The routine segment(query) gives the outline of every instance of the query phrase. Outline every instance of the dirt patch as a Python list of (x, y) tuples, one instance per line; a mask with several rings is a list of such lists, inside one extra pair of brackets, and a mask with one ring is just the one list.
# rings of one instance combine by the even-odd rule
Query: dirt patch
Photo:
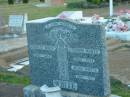
[(28, 56), (27, 45), (27, 39), (24, 37), (20, 37), (22, 38), (18, 38), (14, 39), (16, 38), (4, 40), (0, 40), (0, 66), (3, 67), (8, 67), (10, 63), (11, 63), (22, 58), (24, 58)]
[(28, 56), (28, 52), (26, 47), (25, 47), (12, 51), (8, 52), (0, 55), (0, 65), (1, 67), (5, 67), (5, 68), (9, 67), (10, 64), (15, 61), (26, 57)]
[(109, 54), (109, 63), (110, 71), (110, 75), (117, 79), (121, 81), (125, 84), (130, 84), (130, 42), (126, 42), (117, 40), (116, 40), (111, 39), (107, 40), (107, 46)]
[(122, 81), (122, 82), (126, 84), (130, 84), (130, 47), (128, 51), (128, 49), (121, 49), (117, 51), (111, 52), (109, 53), (109, 57), (110, 71), (111, 76), (113, 76), (117, 79)]
[(0, 97), (23, 97), (23, 87), (25, 86), (19, 85), (13, 85), (4, 83), (0, 83)]

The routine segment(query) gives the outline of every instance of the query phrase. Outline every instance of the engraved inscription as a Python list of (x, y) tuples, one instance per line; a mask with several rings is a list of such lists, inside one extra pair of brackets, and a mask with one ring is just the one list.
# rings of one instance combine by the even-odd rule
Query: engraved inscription
[[(68, 29), (59, 28), (55, 29), (57, 28), (53, 29), (51, 29), (49, 34), (50, 40), (52, 37), (52, 39), (56, 38), (56, 39), (60, 37), (64, 38), (62, 39), (70, 38), (72, 34), (71, 31), (72, 33), (72, 31)], [(53, 33), (54, 32), (56, 33)], [(61, 32), (62, 32), (62, 33), (61, 34)]]
[(73, 82), (65, 81), (57, 80), (53, 80), (53, 84), (54, 86), (58, 86), (62, 88), (68, 88), (66, 89), (77, 90), (78, 88), (78, 87), (77, 83)]
[(41, 50), (46, 50), (51, 51), (55, 51), (56, 48), (54, 46), (44, 45), (31, 45), (28, 47), (32, 50), (36, 50), (34, 49)]
[(78, 28), (74, 25), (69, 23), (66, 23), (66, 26), (64, 22), (52, 22), (48, 24), (44, 27), (47, 29), (50, 29), (57, 26), (64, 26), (66, 29), (66, 27), (71, 29), (76, 30)]
[(91, 49), (79, 48), (68, 48), (68, 51), (72, 53), (78, 53), (91, 54), (99, 55), (100, 54), (100, 50), (98, 49)]
[[(74, 27), (71, 28), (71, 25), (69, 27), (68, 25), (66, 26), (70, 28), (68, 29), (66, 29), (62, 27), (53, 27), (51, 26), (62, 25), (60, 22), (56, 22), (59, 24), (52, 25), (54, 24), (48, 24), (46, 28), (52, 27), (49, 29), (48, 30), (50, 31), (48, 35), (49, 35), (49, 39), (54, 42), (54, 47), (56, 48), (57, 56), (58, 69), (59, 73), (59, 79), (62, 80), (69, 80), (69, 72), (68, 68), (69, 70), (68, 65), (69, 67), (68, 60), (68, 56), (67, 54), (69, 45), (68, 44), (71, 40), (72, 38), (73, 40), (73, 36), (72, 34), (73, 30), (76, 30), (72, 28)], [(73, 26), (75, 27), (75, 25), (72, 25)]]
[(96, 61), (94, 59), (86, 58), (85, 58), (76, 57), (72, 59), (75, 61), (80, 62), (93, 63)]
[(99, 69), (97, 68), (93, 68), (80, 66), (71, 66), (71, 69), (76, 71), (89, 72), (98, 73), (99, 71)]
[[(72, 31), (60, 28), (54, 28), (56, 29), (51, 29), (50, 32), (49, 37), (51, 38), (48, 38), (54, 42), (56, 42), (55, 45), (56, 47), (58, 44), (59, 39), (65, 42), (63, 43), (66, 45), (68, 45), (67, 41), (68, 42), (70, 42), (70, 40), (72, 36), (71, 34), (73, 33), (71, 33)], [(55, 32), (55, 33), (54, 34), (54, 32)]]
[(41, 54), (37, 53), (38, 54), (33, 54), (34, 57), (38, 57), (45, 58), (49, 59), (52, 58), (52, 55), (45, 54)]
[(57, 54), (58, 67), (59, 71), (59, 79), (64, 80), (69, 80), (69, 76), (68, 67), (67, 52), (67, 49), (65, 45), (64, 40), (63, 42), (60, 38), (58, 41)]
[(79, 79), (88, 80), (95, 81), (95, 78), (90, 76), (79, 75), (75, 75), (75, 77)]

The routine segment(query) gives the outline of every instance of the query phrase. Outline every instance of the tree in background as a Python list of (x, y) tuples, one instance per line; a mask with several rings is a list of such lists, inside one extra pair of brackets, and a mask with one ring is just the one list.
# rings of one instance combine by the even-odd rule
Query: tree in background
[(14, 4), (14, 0), (8, 0), (8, 4)]
[(40, 2), (45, 2), (45, 0), (40, 0)]
[(103, 2), (106, 2), (106, 0), (87, 0), (85, 1), (90, 2), (94, 4), (99, 4)]
[(30, 1), (28, 0), (23, 0), (23, 3), (28, 3)]

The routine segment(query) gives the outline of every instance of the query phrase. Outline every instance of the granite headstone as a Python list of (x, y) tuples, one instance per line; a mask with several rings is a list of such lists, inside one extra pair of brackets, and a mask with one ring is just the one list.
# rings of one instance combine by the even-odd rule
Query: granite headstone
[(107, 55), (105, 41), (105, 33), (103, 28), (101, 25), (89, 24), (80, 24), (66, 20), (58, 19), (46, 20), (44, 20), (28, 22), (27, 25), (28, 46), (29, 50), (29, 58), (31, 70), (31, 74), (32, 84), (34, 85), (41, 86), (45, 84), (51, 87), (54, 86), (59, 86), (64, 90), (71, 91), (88, 95), (103, 97), (110, 95), (110, 87), (109, 76), (107, 60)]

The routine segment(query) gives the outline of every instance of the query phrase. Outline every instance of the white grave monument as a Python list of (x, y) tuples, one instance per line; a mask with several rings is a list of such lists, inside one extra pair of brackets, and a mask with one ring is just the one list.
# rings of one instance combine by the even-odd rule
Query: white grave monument
[(113, 16), (113, 0), (109, 0), (109, 6), (110, 12), (110, 16)]
[(26, 33), (26, 24), (28, 20), (28, 16), (26, 12), (24, 15), (24, 25), (23, 32)]
[(11, 33), (18, 33), (19, 34), (27, 32), (26, 31), (26, 23), (28, 19), (28, 18), (27, 14), (23, 14), (25, 15), (10, 15), (9, 18), (9, 28)]
[(83, 18), (83, 12), (81, 11), (64, 11), (57, 16), (59, 18), (63, 18), (70, 19), (74, 20)]

